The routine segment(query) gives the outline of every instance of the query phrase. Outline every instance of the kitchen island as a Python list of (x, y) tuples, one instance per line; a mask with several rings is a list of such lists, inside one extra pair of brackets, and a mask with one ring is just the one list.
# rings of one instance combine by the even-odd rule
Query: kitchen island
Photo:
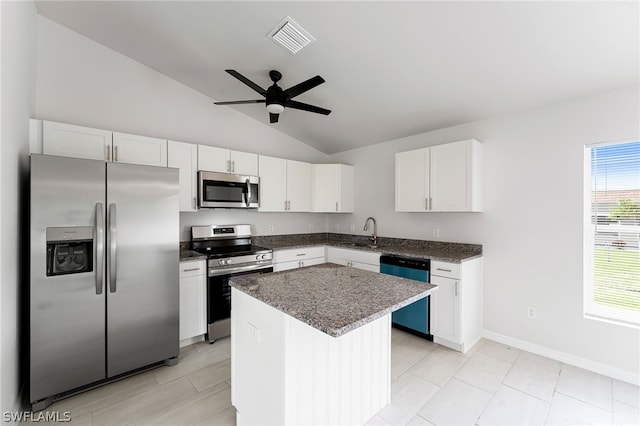
[(430, 294), (438, 287), (406, 279), (328, 263), (305, 268), (232, 280), (231, 340), (232, 362), (232, 403), (237, 409), (237, 425), (278, 424), (364, 424), (390, 401), (390, 360), (391, 312)]

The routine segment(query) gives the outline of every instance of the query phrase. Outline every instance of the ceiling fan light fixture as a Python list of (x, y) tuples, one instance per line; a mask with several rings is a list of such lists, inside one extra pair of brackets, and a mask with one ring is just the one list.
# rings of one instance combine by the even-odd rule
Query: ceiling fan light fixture
[(291, 54), (295, 55), (296, 54), (305, 47), (316, 40), (313, 36), (312, 36), (291, 18), (287, 16), (268, 34), (268, 37), (288, 50)]
[(267, 111), (270, 113), (275, 114), (279, 114), (283, 112), (284, 110), (284, 106), (276, 103), (273, 103), (266, 105)]

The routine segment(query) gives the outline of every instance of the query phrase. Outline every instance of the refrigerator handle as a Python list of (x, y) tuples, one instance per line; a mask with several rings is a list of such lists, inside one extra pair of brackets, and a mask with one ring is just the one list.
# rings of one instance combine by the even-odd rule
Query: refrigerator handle
[(96, 276), (96, 294), (102, 294), (103, 287), (104, 243), (104, 220), (103, 203), (96, 203), (96, 208), (95, 212), (96, 216), (95, 222), (96, 228)]
[(117, 268), (116, 261), (117, 259), (116, 254), (117, 250), (116, 241), (117, 236), (116, 219), (116, 204), (113, 203), (109, 205), (108, 221), (109, 231), (108, 238), (109, 252), (108, 261), (109, 283), (110, 292), (112, 293), (116, 292), (116, 283)]

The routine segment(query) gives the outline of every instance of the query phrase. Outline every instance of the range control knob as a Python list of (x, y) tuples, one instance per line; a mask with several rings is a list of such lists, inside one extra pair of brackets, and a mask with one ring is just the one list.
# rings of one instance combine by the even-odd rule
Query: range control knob
[(228, 265), (232, 264), (233, 263), (232, 259), (227, 259), (225, 264)]
[(265, 256), (264, 254), (260, 255), (256, 255), (256, 260), (264, 260)]
[(227, 264), (227, 260), (225, 259), (219, 259), (218, 262), (220, 266), (225, 266)]

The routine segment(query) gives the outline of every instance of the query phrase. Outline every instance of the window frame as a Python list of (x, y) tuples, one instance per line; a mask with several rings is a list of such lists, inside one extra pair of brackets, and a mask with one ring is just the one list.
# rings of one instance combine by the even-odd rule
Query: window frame
[(583, 298), (583, 317), (589, 319), (636, 329), (640, 329), (640, 312), (636, 313), (632, 320), (628, 319), (628, 315), (621, 315), (618, 308), (599, 305), (597, 312), (588, 310), (594, 305), (593, 301), (595, 290), (594, 279), (595, 233), (595, 226), (592, 222), (592, 191), (591, 154), (594, 148), (612, 145), (620, 145), (639, 142), (640, 137), (628, 139), (593, 143), (584, 145), (583, 154), (583, 165), (584, 169), (583, 182), (583, 282), (582, 290)]

